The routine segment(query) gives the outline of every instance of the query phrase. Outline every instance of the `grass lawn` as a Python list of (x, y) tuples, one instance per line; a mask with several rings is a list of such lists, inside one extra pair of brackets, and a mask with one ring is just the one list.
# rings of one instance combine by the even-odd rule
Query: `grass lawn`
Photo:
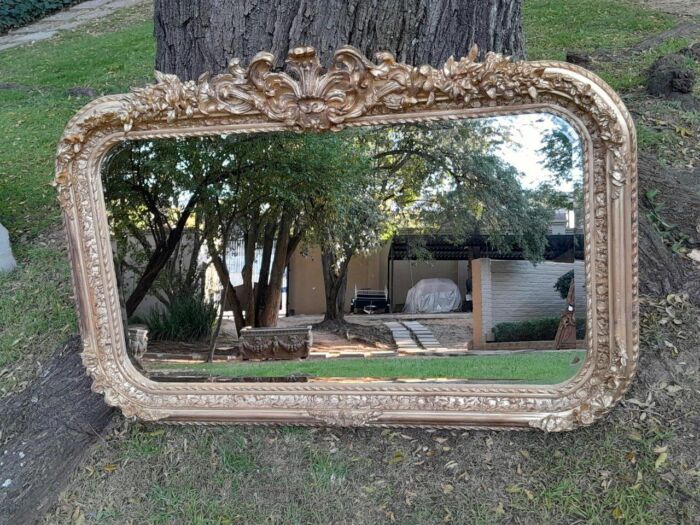
[(149, 9), (138, 7), (124, 10), (109, 18), (95, 22), (51, 40), (0, 52), (0, 81), (9, 88), (0, 89), (0, 129), (4, 132), (0, 145), (0, 222), (8, 229), (19, 268), (12, 273), (0, 275), (0, 395), (22, 385), (33, 375), (55, 346), (77, 330), (72, 287), (55, 189), (52, 185), (56, 145), (68, 120), (90, 98), (70, 96), (66, 90), (73, 87), (90, 87), (100, 94), (123, 92), (133, 85), (145, 84), (153, 79), (154, 47)]
[[(386, 429), (334, 430), (235, 428), (188, 428), (141, 425), (119, 418), (101, 445), (95, 447), (52, 513), (44, 519), (47, 524), (191, 523), (196, 524), (311, 523), (598, 523), (658, 524), (692, 522), (699, 514), (681, 511), (700, 499), (700, 488), (677, 485), (685, 469), (698, 469), (696, 457), (684, 467), (674, 464), (678, 449), (693, 443), (693, 438), (674, 435), (654, 404), (640, 427), (619, 423), (618, 419), (644, 409), (635, 405), (588, 429), (561, 435), (443, 431), (430, 432)], [(0, 221), (9, 229), (20, 269), (0, 278), (0, 394), (34, 375), (55, 345), (77, 330), (66, 256), (59, 250), (61, 229), (52, 181), (54, 148), (67, 121), (89, 98), (69, 96), (69, 87), (91, 87), (99, 93), (114, 93), (151, 81), (154, 54), (153, 27), (148, 9), (136, 8), (37, 44), (0, 52), (0, 82), (16, 86), (0, 89), (0, 209)], [(530, 59), (562, 59), (567, 49), (623, 49), (678, 22), (671, 16), (643, 9), (628, 0), (525, 0), (524, 25)], [(675, 39), (653, 50), (601, 66), (601, 74), (625, 95), (634, 94), (646, 67), (659, 54), (676, 50), (686, 42)], [(640, 129), (641, 148), (667, 144), (679, 152), (692, 140), (669, 125), (653, 120)], [(660, 460), (668, 446), (669, 460)]]
[(204, 363), (198, 365), (178, 364), (146, 365), (149, 371), (183, 371), (222, 377), (287, 377), (291, 376), (352, 378), (365, 377), (390, 379), (397, 378), (428, 379), (435, 378), (477, 380), (504, 380), (540, 384), (554, 384), (562, 382), (574, 375), (585, 358), (585, 351), (565, 351), (567, 352), (515, 353), (510, 355), (442, 357), (407, 357), (363, 359), (339, 358), (323, 360), (309, 360), (250, 362)]

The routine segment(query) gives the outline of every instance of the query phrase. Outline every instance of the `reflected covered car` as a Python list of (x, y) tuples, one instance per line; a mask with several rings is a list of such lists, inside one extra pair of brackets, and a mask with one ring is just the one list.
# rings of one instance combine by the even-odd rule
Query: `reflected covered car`
[(420, 281), (408, 291), (403, 313), (446, 313), (460, 310), (462, 302), (460, 290), (457, 284), (450, 279), (442, 278), (433, 278), (429, 279), (424, 279)]

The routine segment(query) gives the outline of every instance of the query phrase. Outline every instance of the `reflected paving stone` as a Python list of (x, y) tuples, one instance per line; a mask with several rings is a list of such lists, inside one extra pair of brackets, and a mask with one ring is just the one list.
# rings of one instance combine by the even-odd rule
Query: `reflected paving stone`
[(368, 357), (374, 358), (381, 357), (394, 357), (398, 355), (398, 352), (394, 351), (374, 351), (369, 353)]
[(343, 358), (363, 358), (365, 357), (364, 353), (355, 351), (341, 351), (338, 356), (338, 357)]
[(406, 321), (402, 324), (411, 331), (418, 341), (419, 345), (426, 349), (431, 351), (431, 355), (438, 351), (444, 351), (446, 350), (435, 337), (430, 329), (429, 329), (420, 323), (413, 321)]
[(409, 330), (405, 326), (398, 322), (388, 321), (384, 323), (390, 330), (393, 338), (400, 352), (404, 353), (409, 350), (420, 350), (420, 348), (413, 339)]
[(457, 356), (466, 355), (470, 353), (466, 350), (448, 350), (442, 349), (444, 350), (439, 350), (435, 351), (435, 355), (442, 356)]
[(306, 360), (320, 360), (327, 359), (330, 357), (329, 353), (316, 352), (312, 352), (307, 356)]
[(400, 353), (404, 354), (415, 355), (419, 355), (421, 356), (428, 355), (431, 353), (423, 349), (416, 347), (414, 348), (400, 349)]

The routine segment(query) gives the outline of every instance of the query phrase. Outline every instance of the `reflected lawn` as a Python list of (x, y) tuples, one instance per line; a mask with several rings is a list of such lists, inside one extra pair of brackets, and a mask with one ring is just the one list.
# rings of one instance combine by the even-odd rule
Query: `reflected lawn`
[(150, 363), (145, 366), (149, 372), (168, 373), (193, 373), (216, 377), (272, 377), (347, 378), (420, 379), (434, 378), (494, 381), (512, 381), (525, 383), (548, 384), (560, 383), (573, 376), (585, 360), (585, 350), (571, 350), (558, 352), (506, 353), (499, 355), (480, 355), (449, 357), (404, 357), (359, 359), (343, 358), (316, 360), (245, 362), (222, 362), (193, 364), (165, 363)]

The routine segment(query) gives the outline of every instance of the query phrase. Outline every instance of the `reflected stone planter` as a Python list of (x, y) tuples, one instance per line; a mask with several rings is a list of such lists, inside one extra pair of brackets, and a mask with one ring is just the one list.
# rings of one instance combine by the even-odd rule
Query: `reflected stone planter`
[(134, 357), (139, 360), (142, 359), (147, 350), (148, 344), (148, 326), (141, 324), (128, 325), (128, 334), (129, 346)]
[(246, 327), (241, 330), (239, 345), (239, 354), (242, 359), (247, 360), (253, 359), (260, 360), (287, 360), (307, 357), (312, 343), (312, 326), (304, 327), (280, 328), (258, 328)]

